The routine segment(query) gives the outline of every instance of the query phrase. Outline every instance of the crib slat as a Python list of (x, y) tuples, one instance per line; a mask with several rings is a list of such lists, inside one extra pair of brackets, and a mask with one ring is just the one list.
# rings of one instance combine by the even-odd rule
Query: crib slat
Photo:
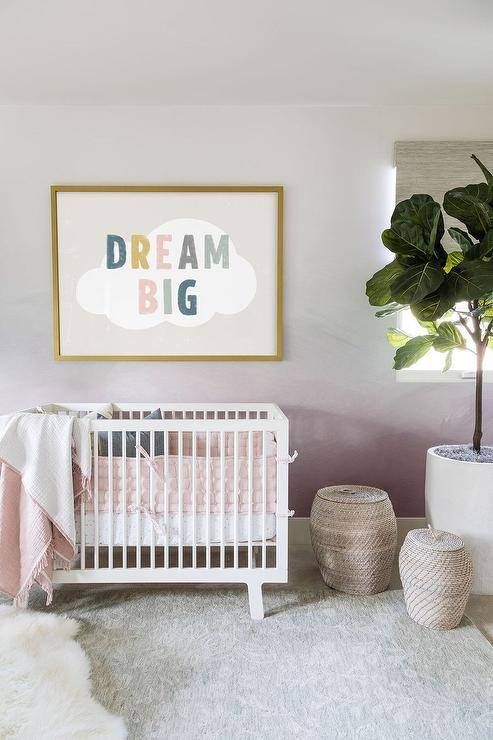
[(197, 557), (196, 534), (196, 519), (197, 515), (196, 496), (196, 446), (197, 442), (196, 437), (196, 433), (194, 430), (192, 433), (192, 508), (192, 567), (197, 568)]
[(225, 568), (225, 533), (224, 529), (225, 511), (225, 434), (223, 430), (220, 433), (220, 567)]
[(233, 555), (234, 559), (234, 568), (238, 568), (238, 498), (239, 494), (238, 489), (238, 467), (239, 461), (238, 438), (238, 432), (234, 431), (233, 466), (233, 498), (234, 520), (233, 526), (234, 530), (234, 551)]
[(126, 479), (127, 468), (126, 449), (126, 432), (121, 432), (122, 452), (122, 458), (121, 462), (122, 472), (121, 478), (122, 484), (121, 498), (122, 516), (122, 525), (123, 529), (122, 538), (123, 545), (122, 560), (122, 565), (125, 570), (127, 567), (127, 502)]
[(140, 444), (140, 429), (136, 433), (136, 444), (135, 457), (136, 471), (135, 475), (136, 487), (136, 539), (137, 537), (136, 546), (136, 567), (140, 569), (141, 567), (141, 513), (140, 508), (142, 504), (141, 497), (141, 462), (140, 451), (137, 449)]
[(80, 512), (80, 564), (81, 570), (85, 570), (85, 514), (86, 516), (85, 507), (85, 503), (84, 498), (85, 492), (83, 491), (81, 495)]
[(248, 449), (247, 453), (248, 473), (248, 568), (253, 568), (252, 559), (252, 485), (253, 444), (253, 435), (252, 431), (248, 431)]
[(164, 559), (164, 567), (169, 569), (169, 510), (168, 512), (169, 504), (168, 500), (169, 494), (168, 490), (169, 466), (169, 456), (168, 451), (169, 447), (168, 430), (164, 434), (164, 470), (163, 491), (164, 497), (163, 510), (165, 534)]
[(277, 451), (276, 474), (276, 525), (274, 555), (275, 557), (275, 568), (287, 567), (288, 529), (288, 518), (284, 515), (288, 504), (288, 466), (282, 461), (289, 453), (289, 434), (287, 425), (280, 429), (276, 433)]
[(267, 469), (266, 462), (267, 464), (266, 455), (266, 433), (264, 429), (262, 432), (262, 568), (266, 568), (266, 528), (267, 504), (266, 500), (267, 496)]
[(94, 568), (99, 569), (99, 463), (98, 459), (99, 455), (98, 447), (99, 443), (99, 433), (95, 431), (94, 436), (93, 457), (94, 455), (94, 491), (93, 495), (94, 507)]
[(108, 504), (109, 529), (108, 536), (108, 566), (111, 570), (113, 567), (113, 540), (114, 542), (113, 533), (113, 444), (112, 446), (113, 433), (109, 431), (108, 436), (108, 495), (109, 499)]
[[(214, 471), (214, 465), (212, 462), (211, 478), (211, 482), (213, 486), (212, 495), (209, 504), (210, 504), (216, 500), (216, 491), (217, 481), (214, 485), (215, 476)], [(214, 541), (214, 524), (217, 520), (215, 516), (212, 521), (212, 530), (211, 547), (213, 549)], [(217, 419), (217, 411), (213, 410), (211, 415), (213, 420), (216, 421)], [(210, 517), (212, 513), (209, 506), (209, 533), (211, 524)], [(211, 567), (212, 567), (213, 553), (211, 548)], [(211, 457), (214, 457), (214, 454), (210, 455), (209, 463), (211, 466)], [(210, 439), (210, 445), (212, 442), (212, 436)]]
[(206, 458), (205, 462), (206, 468), (206, 568), (211, 568), (210, 527), (210, 432), (206, 430)]
[[(149, 502), (150, 510), (153, 514), (155, 510), (154, 481), (154, 470), (151, 464), (149, 474)], [(155, 536), (154, 527), (151, 522), (149, 522), (150, 528), (150, 566), (153, 570), (155, 567)], [(155, 431), (151, 431), (150, 436), (150, 456), (152, 461), (154, 461), (155, 455)]]
[(183, 457), (183, 432), (179, 430), (178, 435), (178, 567), (183, 569), (183, 477), (182, 473)]

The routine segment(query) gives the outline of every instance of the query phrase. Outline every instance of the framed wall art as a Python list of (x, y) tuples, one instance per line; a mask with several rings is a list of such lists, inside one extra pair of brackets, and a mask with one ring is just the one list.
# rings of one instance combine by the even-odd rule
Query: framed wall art
[(282, 242), (283, 190), (281, 186), (60, 186), (51, 187), (55, 357), (62, 360), (280, 360), (282, 349)]

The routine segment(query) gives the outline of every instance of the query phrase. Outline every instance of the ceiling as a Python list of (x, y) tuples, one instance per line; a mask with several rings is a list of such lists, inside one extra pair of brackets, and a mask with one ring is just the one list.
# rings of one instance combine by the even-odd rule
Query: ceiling
[(493, 3), (489, 0), (265, 0), (0, 0), (0, 104), (77, 104), (115, 105), (211, 104), (352, 105), (493, 104)]

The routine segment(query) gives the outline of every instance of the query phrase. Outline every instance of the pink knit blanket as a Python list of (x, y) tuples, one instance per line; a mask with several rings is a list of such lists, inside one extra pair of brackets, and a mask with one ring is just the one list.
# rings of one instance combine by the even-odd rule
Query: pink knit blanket
[[(14, 597), (14, 606), (26, 606), (31, 585), (38, 583), (47, 595), (47, 604), (51, 603), (53, 590), (51, 580), (54, 557), (58, 557), (68, 566), (75, 556), (75, 545), (52, 522), (50, 518), (38, 503), (25, 490), (20, 473), (0, 461), (0, 591)], [(78, 470), (74, 476), (74, 482), (82, 480)]]
[(36, 581), (47, 594), (47, 603), (51, 603), (52, 593), (51, 577), (55, 553), (68, 562), (73, 558), (75, 553), (73, 544), (53, 525), (50, 519), (39, 505), (25, 490), (22, 481), (21, 475), (4, 463), (0, 463), (0, 590), (15, 598), (15, 606), (22, 606), (26, 604), (30, 588)]
[(55, 556), (68, 567), (76, 554), (75, 539), (74, 496), (78, 492), (73, 485), (74, 460), (79, 468), (79, 478), (87, 488), (91, 472), (90, 438), (88, 423), (83, 420), (44, 414), (21, 413), (0, 417), (0, 590), (15, 598), (16, 606), (26, 605), (30, 587), (36, 582), (46, 591), (48, 604), (52, 597), (51, 575)]

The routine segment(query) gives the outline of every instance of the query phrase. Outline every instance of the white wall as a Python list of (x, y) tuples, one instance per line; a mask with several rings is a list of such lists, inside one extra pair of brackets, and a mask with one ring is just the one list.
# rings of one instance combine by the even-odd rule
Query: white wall
[[(393, 141), (401, 139), (491, 139), (493, 108), (296, 108), (284, 107), (170, 108), (0, 107), (0, 343), (0, 412), (54, 400), (191, 401), (276, 400), (292, 419), (292, 447), (300, 450), (300, 458), (292, 468), (292, 504), (302, 516), (308, 512), (314, 490), (322, 484), (349, 482), (374, 484), (388, 489), (400, 515), (422, 515), (424, 455), (427, 445), (443, 441), (462, 441), (470, 438), (472, 385), (396, 385), (391, 368), (392, 352), (385, 342), (386, 321), (375, 319), (364, 295), (364, 282), (388, 258), (378, 236), (388, 221), (393, 205)], [(280, 363), (163, 363), (57, 362), (53, 361), (49, 184), (94, 184), (281, 184), (285, 186), (285, 360)], [(492, 396), (486, 388), (485, 419), (491, 418)], [(487, 429), (486, 439), (493, 439), (493, 429)]]

